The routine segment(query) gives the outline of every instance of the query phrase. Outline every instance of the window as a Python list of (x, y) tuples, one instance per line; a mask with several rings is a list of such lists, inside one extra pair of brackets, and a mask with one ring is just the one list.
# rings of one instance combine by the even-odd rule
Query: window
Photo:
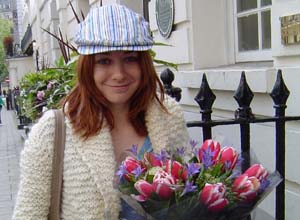
[(251, 61), (272, 60), (271, 51), (271, 10), (272, 0), (235, 0), (235, 6), (235, 43), (236, 59), (238, 62)]

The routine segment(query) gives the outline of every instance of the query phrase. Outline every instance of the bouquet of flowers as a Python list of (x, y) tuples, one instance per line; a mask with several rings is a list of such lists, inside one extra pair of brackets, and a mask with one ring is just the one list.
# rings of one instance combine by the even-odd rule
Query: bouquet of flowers
[(190, 142), (191, 147), (190, 156), (186, 155), (184, 146), (172, 153), (164, 150), (157, 154), (153, 152), (145, 152), (142, 158), (138, 159), (136, 145), (131, 150), (133, 156), (127, 156), (120, 166), (116, 174), (118, 178), (118, 188), (122, 193), (125, 200), (135, 201), (134, 209), (140, 210), (140, 205), (145, 212), (139, 213), (144, 215), (146, 219), (173, 220), (186, 219), (196, 220), (201, 219), (210, 220), (241, 219), (249, 215), (254, 208), (272, 191), (281, 180), (280, 176), (276, 172), (270, 173), (259, 163), (254, 164), (242, 174), (241, 169), (241, 163), (242, 159), (237, 151), (232, 147), (227, 146), (222, 149), (218, 142), (211, 140), (206, 140), (201, 147), (197, 147), (197, 143), (193, 141)]

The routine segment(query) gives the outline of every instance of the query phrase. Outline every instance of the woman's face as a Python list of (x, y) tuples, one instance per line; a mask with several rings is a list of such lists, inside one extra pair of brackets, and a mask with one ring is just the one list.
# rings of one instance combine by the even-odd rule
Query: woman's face
[(94, 78), (96, 86), (113, 107), (115, 105), (127, 106), (130, 99), (140, 85), (141, 77), (141, 69), (139, 60), (139, 56), (138, 52), (128, 51), (118, 51), (114, 52), (100, 53), (95, 55)]

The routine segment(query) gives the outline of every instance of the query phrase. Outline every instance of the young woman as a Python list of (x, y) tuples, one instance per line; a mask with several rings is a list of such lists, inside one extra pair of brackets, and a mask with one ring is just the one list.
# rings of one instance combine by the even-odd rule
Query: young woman
[[(61, 218), (67, 220), (86, 219), (102, 219), (113, 220), (122, 218), (133, 220), (142, 218), (136, 214), (128, 215), (134, 213), (128, 206), (120, 201), (119, 193), (113, 186), (113, 182), (117, 165), (120, 161), (121, 155), (134, 144), (138, 145), (139, 149), (146, 147), (158, 152), (164, 148), (174, 148), (186, 145), (188, 138), (182, 111), (177, 103), (173, 100), (164, 96), (163, 88), (155, 71), (149, 51), (153, 43), (148, 24), (141, 16), (121, 5), (111, 5), (92, 9), (84, 21), (80, 24), (80, 28), (76, 41), (80, 55), (77, 66), (77, 85), (64, 101), (64, 108), (66, 128), (66, 139), (63, 174), (63, 190), (61, 208)], [(47, 219), (50, 202), (50, 188), (52, 172), (53, 143), (54, 129), (54, 115), (53, 111), (47, 111), (33, 128), (23, 150), (21, 160), (21, 180), (14, 213), (13, 219)]]

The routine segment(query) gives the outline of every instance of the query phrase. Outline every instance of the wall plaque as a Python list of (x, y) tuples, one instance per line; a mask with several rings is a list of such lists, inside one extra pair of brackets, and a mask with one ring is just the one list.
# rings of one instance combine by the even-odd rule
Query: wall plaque
[(156, 19), (158, 27), (160, 33), (164, 38), (168, 38), (169, 37), (171, 33), (174, 20), (174, 1), (172, 0), (156, 0), (156, 5), (155, 9), (156, 15)]
[(295, 44), (300, 44), (300, 14), (294, 14), (296, 15), (285, 16), (280, 18), (281, 22), (281, 40), (282, 44), (286, 45)]

